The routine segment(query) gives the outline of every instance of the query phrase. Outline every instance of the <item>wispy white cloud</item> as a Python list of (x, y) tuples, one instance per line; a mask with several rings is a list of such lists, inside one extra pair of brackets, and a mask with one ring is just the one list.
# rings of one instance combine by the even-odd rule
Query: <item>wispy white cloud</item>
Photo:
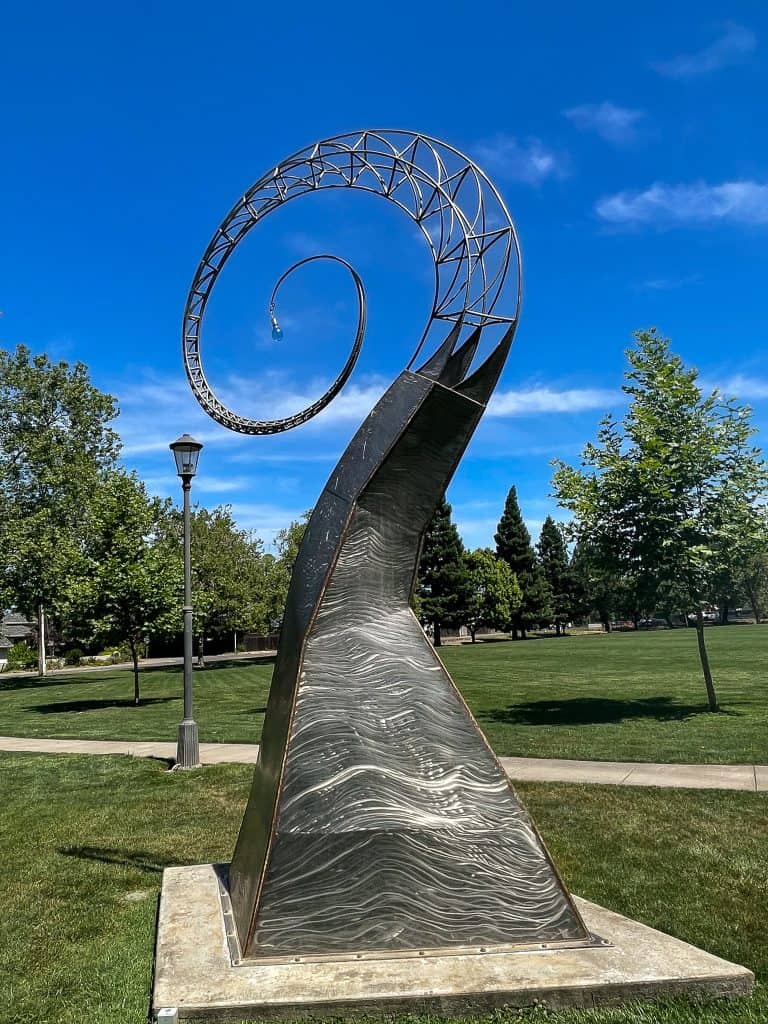
[(715, 185), (700, 182), (674, 185), (658, 182), (641, 191), (624, 191), (599, 199), (595, 206), (596, 215), (607, 223), (618, 226), (634, 226), (651, 224), (662, 227), (724, 223), (743, 225), (768, 225), (768, 184), (751, 181), (733, 181)]
[(735, 397), (741, 400), (750, 401), (768, 399), (768, 379), (738, 373), (721, 380), (710, 381), (702, 380), (698, 381), (705, 390), (710, 390), (716, 387), (725, 395)]
[(566, 155), (548, 148), (537, 137), (521, 141), (511, 135), (499, 134), (491, 138), (477, 143), (472, 149), (483, 169), (492, 172), (501, 179), (532, 185), (537, 185), (548, 179), (562, 179), (568, 175), (568, 159)]
[(675, 290), (682, 287), (699, 282), (702, 278), (697, 274), (691, 274), (677, 277), (656, 278), (644, 280), (639, 287), (647, 290), (660, 291)]
[(114, 425), (123, 440), (123, 454), (129, 457), (146, 455), (168, 450), (168, 445), (184, 430), (194, 434), (202, 443), (216, 445), (231, 440), (233, 434), (213, 422), (199, 406), (185, 380), (177, 375), (167, 380), (148, 375), (142, 379), (132, 379), (128, 382), (116, 381), (110, 382), (109, 390), (118, 397), (121, 412)]
[(496, 418), (530, 416), (557, 413), (575, 413), (594, 409), (602, 410), (615, 405), (622, 400), (621, 393), (613, 390), (594, 388), (556, 390), (542, 385), (528, 389), (500, 391), (495, 394), (488, 407), (488, 416)]
[(239, 451), (227, 456), (225, 462), (236, 464), (262, 464), (273, 465), (303, 463), (310, 463), (331, 464), (339, 458), (342, 450), (339, 446), (337, 450), (328, 450), (319, 452), (302, 450), (271, 453), (256, 452), (251, 449)]
[(277, 533), (287, 527), (292, 521), (299, 520), (307, 510), (305, 507), (289, 506), (283, 506), (265, 503), (233, 502), (231, 507), (233, 516), (240, 527), (247, 530), (253, 530), (264, 542), (267, 549), (273, 549)]
[(757, 45), (757, 37), (750, 29), (738, 24), (730, 22), (723, 27), (722, 32), (714, 42), (700, 50), (689, 54), (681, 54), (667, 61), (655, 62), (652, 66), (657, 72), (668, 77), (679, 79), (698, 77), (746, 61), (754, 52)]
[[(230, 379), (221, 390), (221, 399), (242, 415), (262, 419), (279, 419), (288, 417), (310, 406), (327, 390), (331, 382), (326, 379), (319, 379), (299, 387), (286, 376), (278, 375), (265, 375), (258, 381), (244, 381), (234, 378)], [(362, 421), (383, 393), (388, 383), (377, 377), (363, 384), (349, 383), (324, 410), (309, 422), (318, 430), (339, 424), (347, 424)]]
[[(248, 477), (243, 476), (217, 477), (203, 472), (195, 481), (195, 491), (212, 494), (238, 492), (245, 491), (253, 486), (253, 481)], [(144, 476), (144, 482), (151, 492), (161, 491), (171, 489), (175, 493), (177, 489), (177, 482), (175, 476), (167, 474), (161, 476)]]
[(617, 144), (629, 142), (637, 137), (637, 124), (646, 116), (642, 110), (621, 107), (607, 101), (595, 104), (585, 104), (567, 109), (562, 113), (580, 130), (593, 132), (605, 140)]

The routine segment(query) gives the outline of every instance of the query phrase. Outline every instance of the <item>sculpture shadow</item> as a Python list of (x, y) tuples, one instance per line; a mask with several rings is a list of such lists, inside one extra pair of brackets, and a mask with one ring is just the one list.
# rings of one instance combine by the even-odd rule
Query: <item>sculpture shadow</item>
[[(627, 720), (650, 719), (661, 722), (670, 721), (684, 721), (701, 714), (712, 714), (706, 704), (682, 704), (665, 695), (642, 699), (574, 698), (568, 699), (546, 699), (524, 702), (480, 713), (479, 718), (499, 724), (535, 726), (565, 726), (618, 723)], [(739, 711), (727, 710), (720, 713), (739, 716)]]
[(167, 856), (144, 850), (130, 850), (82, 845), (73, 845), (64, 847), (58, 847), (56, 852), (64, 856), (72, 857), (125, 867), (132, 867), (144, 872), (160, 874), (167, 867), (191, 863), (192, 861), (181, 859), (177, 855)]
[[(134, 703), (132, 698), (123, 698), (119, 699), (97, 699), (56, 702), (29, 707), (26, 710), (43, 714), (48, 714), (74, 712), (76, 713), (114, 708), (138, 707)], [(160, 704), (170, 702), (180, 702), (183, 697), (179, 696), (153, 697), (142, 697), (138, 706), (139, 708), (155, 704)]]

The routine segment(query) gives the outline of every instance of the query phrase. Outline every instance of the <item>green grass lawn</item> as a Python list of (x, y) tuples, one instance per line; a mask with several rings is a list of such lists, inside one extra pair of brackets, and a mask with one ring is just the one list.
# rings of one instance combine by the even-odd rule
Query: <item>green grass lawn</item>
[[(252, 773), (248, 766), (216, 766), (189, 773), (168, 773), (161, 762), (143, 759), (0, 754), (3, 801), (0, 858), (3, 868), (0, 886), (0, 1023), (13, 1024), (144, 1024), (149, 1005), (156, 906), (163, 866), (229, 859)], [(576, 893), (754, 969), (761, 983), (752, 999), (698, 1006), (681, 1000), (620, 1010), (547, 1015), (552, 1024), (651, 1024), (757, 1024), (768, 1019), (768, 870), (768, 794), (652, 790), (611, 787), (531, 784), (519, 786), (568, 884)], [(520, 1020), (517, 1014), (499, 1014), (487, 1021)], [(523, 1021), (541, 1021), (542, 1013), (525, 1013)], [(415, 1024), (427, 1018), (400, 1018)]]
[[(712, 628), (707, 633), (715, 681), (724, 712), (715, 716), (707, 711), (693, 630), (582, 636), (442, 648), (442, 657), (496, 751), (502, 755), (617, 760), (724, 763), (768, 763), (768, 625)], [(181, 668), (146, 669), (142, 674), (143, 707), (131, 707), (132, 679), (129, 672), (100, 671), (39, 681), (34, 676), (18, 681), (0, 678), (0, 735), (174, 740), (181, 715)], [(195, 713), (202, 741), (259, 741), (272, 667), (270, 661), (255, 660), (247, 662), (224, 662), (195, 673)]]

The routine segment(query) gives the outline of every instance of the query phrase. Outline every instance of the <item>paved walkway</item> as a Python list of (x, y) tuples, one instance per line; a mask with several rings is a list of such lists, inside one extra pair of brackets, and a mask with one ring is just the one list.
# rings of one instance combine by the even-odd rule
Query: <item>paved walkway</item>
[[(679, 788), (768, 791), (768, 765), (698, 765), (592, 761), (502, 757), (501, 762), (510, 778), (520, 781), (554, 781)], [(175, 760), (176, 744), (171, 742), (125, 741), (0, 737), (0, 751), (64, 754), (119, 754)], [(199, 748), (203, 764), (233, 763), (256, 763), (259, 745), (228, 743), (202, 743)]]

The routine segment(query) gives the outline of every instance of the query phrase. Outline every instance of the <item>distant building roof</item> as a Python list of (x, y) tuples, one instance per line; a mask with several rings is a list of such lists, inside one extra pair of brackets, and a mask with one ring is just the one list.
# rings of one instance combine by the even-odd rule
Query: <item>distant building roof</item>
[(0, 650), (9, 649), (13, 645), (13, 641), (3, 634), (0, 634)]
[(21, 614), (14, 612), (10, 612), (5, 614), (0, 622), (0, 634), (14, 642), (20, 639), (25, 639), (31, 636), (34, 630), (34, 623), (30, 622)]

